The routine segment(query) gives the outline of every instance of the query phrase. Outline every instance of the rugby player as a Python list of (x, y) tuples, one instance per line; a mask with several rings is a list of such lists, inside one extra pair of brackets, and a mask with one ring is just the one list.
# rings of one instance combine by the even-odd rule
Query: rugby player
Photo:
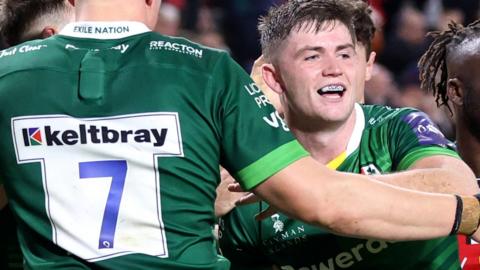
[(472, 235), (477, 231), (480, 212), (478, 200), (473, 196), (430, 194), (400, 189), (365, 176), (337, 173), (313, 160), (291, 134), (267, 119), (275, 110), (268, 104), (259, 103), (261, 94), (249, 77), (226, 53), (206, 48), (183, 39), (160, 35), (151, 31), (156, 24), (160, 0), (69, 0), (75, 7), (75, 23), (68, 24), (59, 34), (46, 39), (27, 42), (0, 52), (0, 144), (3, 150), (0, 156), (0, 177), (4, 183), (11, 207), (18, 220), (20, 242), (28, 269), (102, 268), (109, 269), (228, 269), (228, 262), (217, 255), (211, 228), (215, 221), (213, 203), (219, 176), (219, 163), (234, 174), (243, 187), (254, 192), (280, 210), (296, 218), (344, 234), (394, 240), (427, 239), (459, 233)]

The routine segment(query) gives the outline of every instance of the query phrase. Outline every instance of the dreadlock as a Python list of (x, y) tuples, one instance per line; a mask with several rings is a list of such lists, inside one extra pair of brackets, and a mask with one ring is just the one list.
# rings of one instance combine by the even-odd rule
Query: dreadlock
[(480, 20), (477, 20), (465, 27), (462, 25), (452, 21), (448, 26), (449, 29), (444, 31), (437, 31), (429, 32), (427, 35), (432, 37), (434, 40), (419, 61), (418, 66), (420, 73), (421, 88), (427, 91), (431, 91), (436, 98), (437, 106), (445, 105), (452, 114), (452, 111), (448, 103), (447, 86), (448, 73), (447, 68), (447, 55), (451, 52), (453, 48), (460, 44), (468, 37), (475, 33), (480, 33)]

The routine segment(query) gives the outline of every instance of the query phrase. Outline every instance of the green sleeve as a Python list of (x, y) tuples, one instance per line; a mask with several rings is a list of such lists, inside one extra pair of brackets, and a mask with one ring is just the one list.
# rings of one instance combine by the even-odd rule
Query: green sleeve
[(221, 146), (221, 165), (233, 174), (243, 187), (248, 190), (263, 182), (267, 178), (299, 159), (308, 155), (308, 154), (295, 139), (279, 115), (260, 90), (253, 82), (246, 72), (225, 54), (221, 56), (216, 65), (212, 81), (212, 85), (215, 89), (214, 93), (218, 93), (217, 97), (220, 109), (217, 113), (220, 122)]
[(447, 149), (436, 146), (431, 146), (433, 147), (419, 147), (409, 152), (401, 161), (398, 166), (398, 170), (406, 170), (417, 161), (423, 158), (436, 155), (442, 155), (449, 156), (460, 159), (459, 155), (454, 151), (450, 149)]
[(447, 139), (425, 113), (412, 109), (408, 108), (406, 109), (401, 109), (397, 115), (390, 121), (388, 129), (389, 149), (392, 159), (392, 170), (397, 171), (406, 170), (418, 160), (428, 156), (439, 155), (445, 155), (459, 158), (455, 151), (455, 147), (453, 143)]

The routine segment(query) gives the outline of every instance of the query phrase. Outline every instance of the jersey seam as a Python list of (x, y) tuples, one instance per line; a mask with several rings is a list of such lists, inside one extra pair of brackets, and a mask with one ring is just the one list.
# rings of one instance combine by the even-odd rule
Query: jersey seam
[(412, 151), (407, 154), (400, 162), (397, 169), (398, 171), (405, 170), (406, 170), (411, 166), (417, 161), (422, 158), (437, 155), (449, 156), (457, 158), (459, 158), (458, 154), (454, 151), (449, 149), (442, 148), (438, 146), (431, 146), (426, 148), (420, 147), (422, 148), (418, 147)]

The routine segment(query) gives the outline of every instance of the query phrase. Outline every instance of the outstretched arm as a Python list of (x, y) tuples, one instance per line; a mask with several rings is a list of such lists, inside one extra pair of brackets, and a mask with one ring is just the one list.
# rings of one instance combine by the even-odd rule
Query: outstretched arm
[(436, 155), (423, 158), (413, 164), (408, 171), (384, 175), (374, 176), (374, 178), (386, 183), (405, 188), (428, 192), (445, 193), (453, 193), (467, 195), (472, 195), (480, 192), (474, 175), (470, 168), (460, 159), (443, 155)]
[[(414, 240), (434, 238), (448, 235), (451, 231), (456, 211), (456, 198), (452, 195), (430, 194), (393, 187), (362, 175), (341, 173), (330, 170), (316, 162), (311, 157), (306, 157), (295, 162), (271, 177), (266, 181), (255, 188), (254, 192), (267, 201), (273, 206), (290, 216), (312, 224), (325, 227), (337, 233), (351, 236), (393, 240)], [(477, 201), (470, 221), (478, 222), (479, 208)]]

